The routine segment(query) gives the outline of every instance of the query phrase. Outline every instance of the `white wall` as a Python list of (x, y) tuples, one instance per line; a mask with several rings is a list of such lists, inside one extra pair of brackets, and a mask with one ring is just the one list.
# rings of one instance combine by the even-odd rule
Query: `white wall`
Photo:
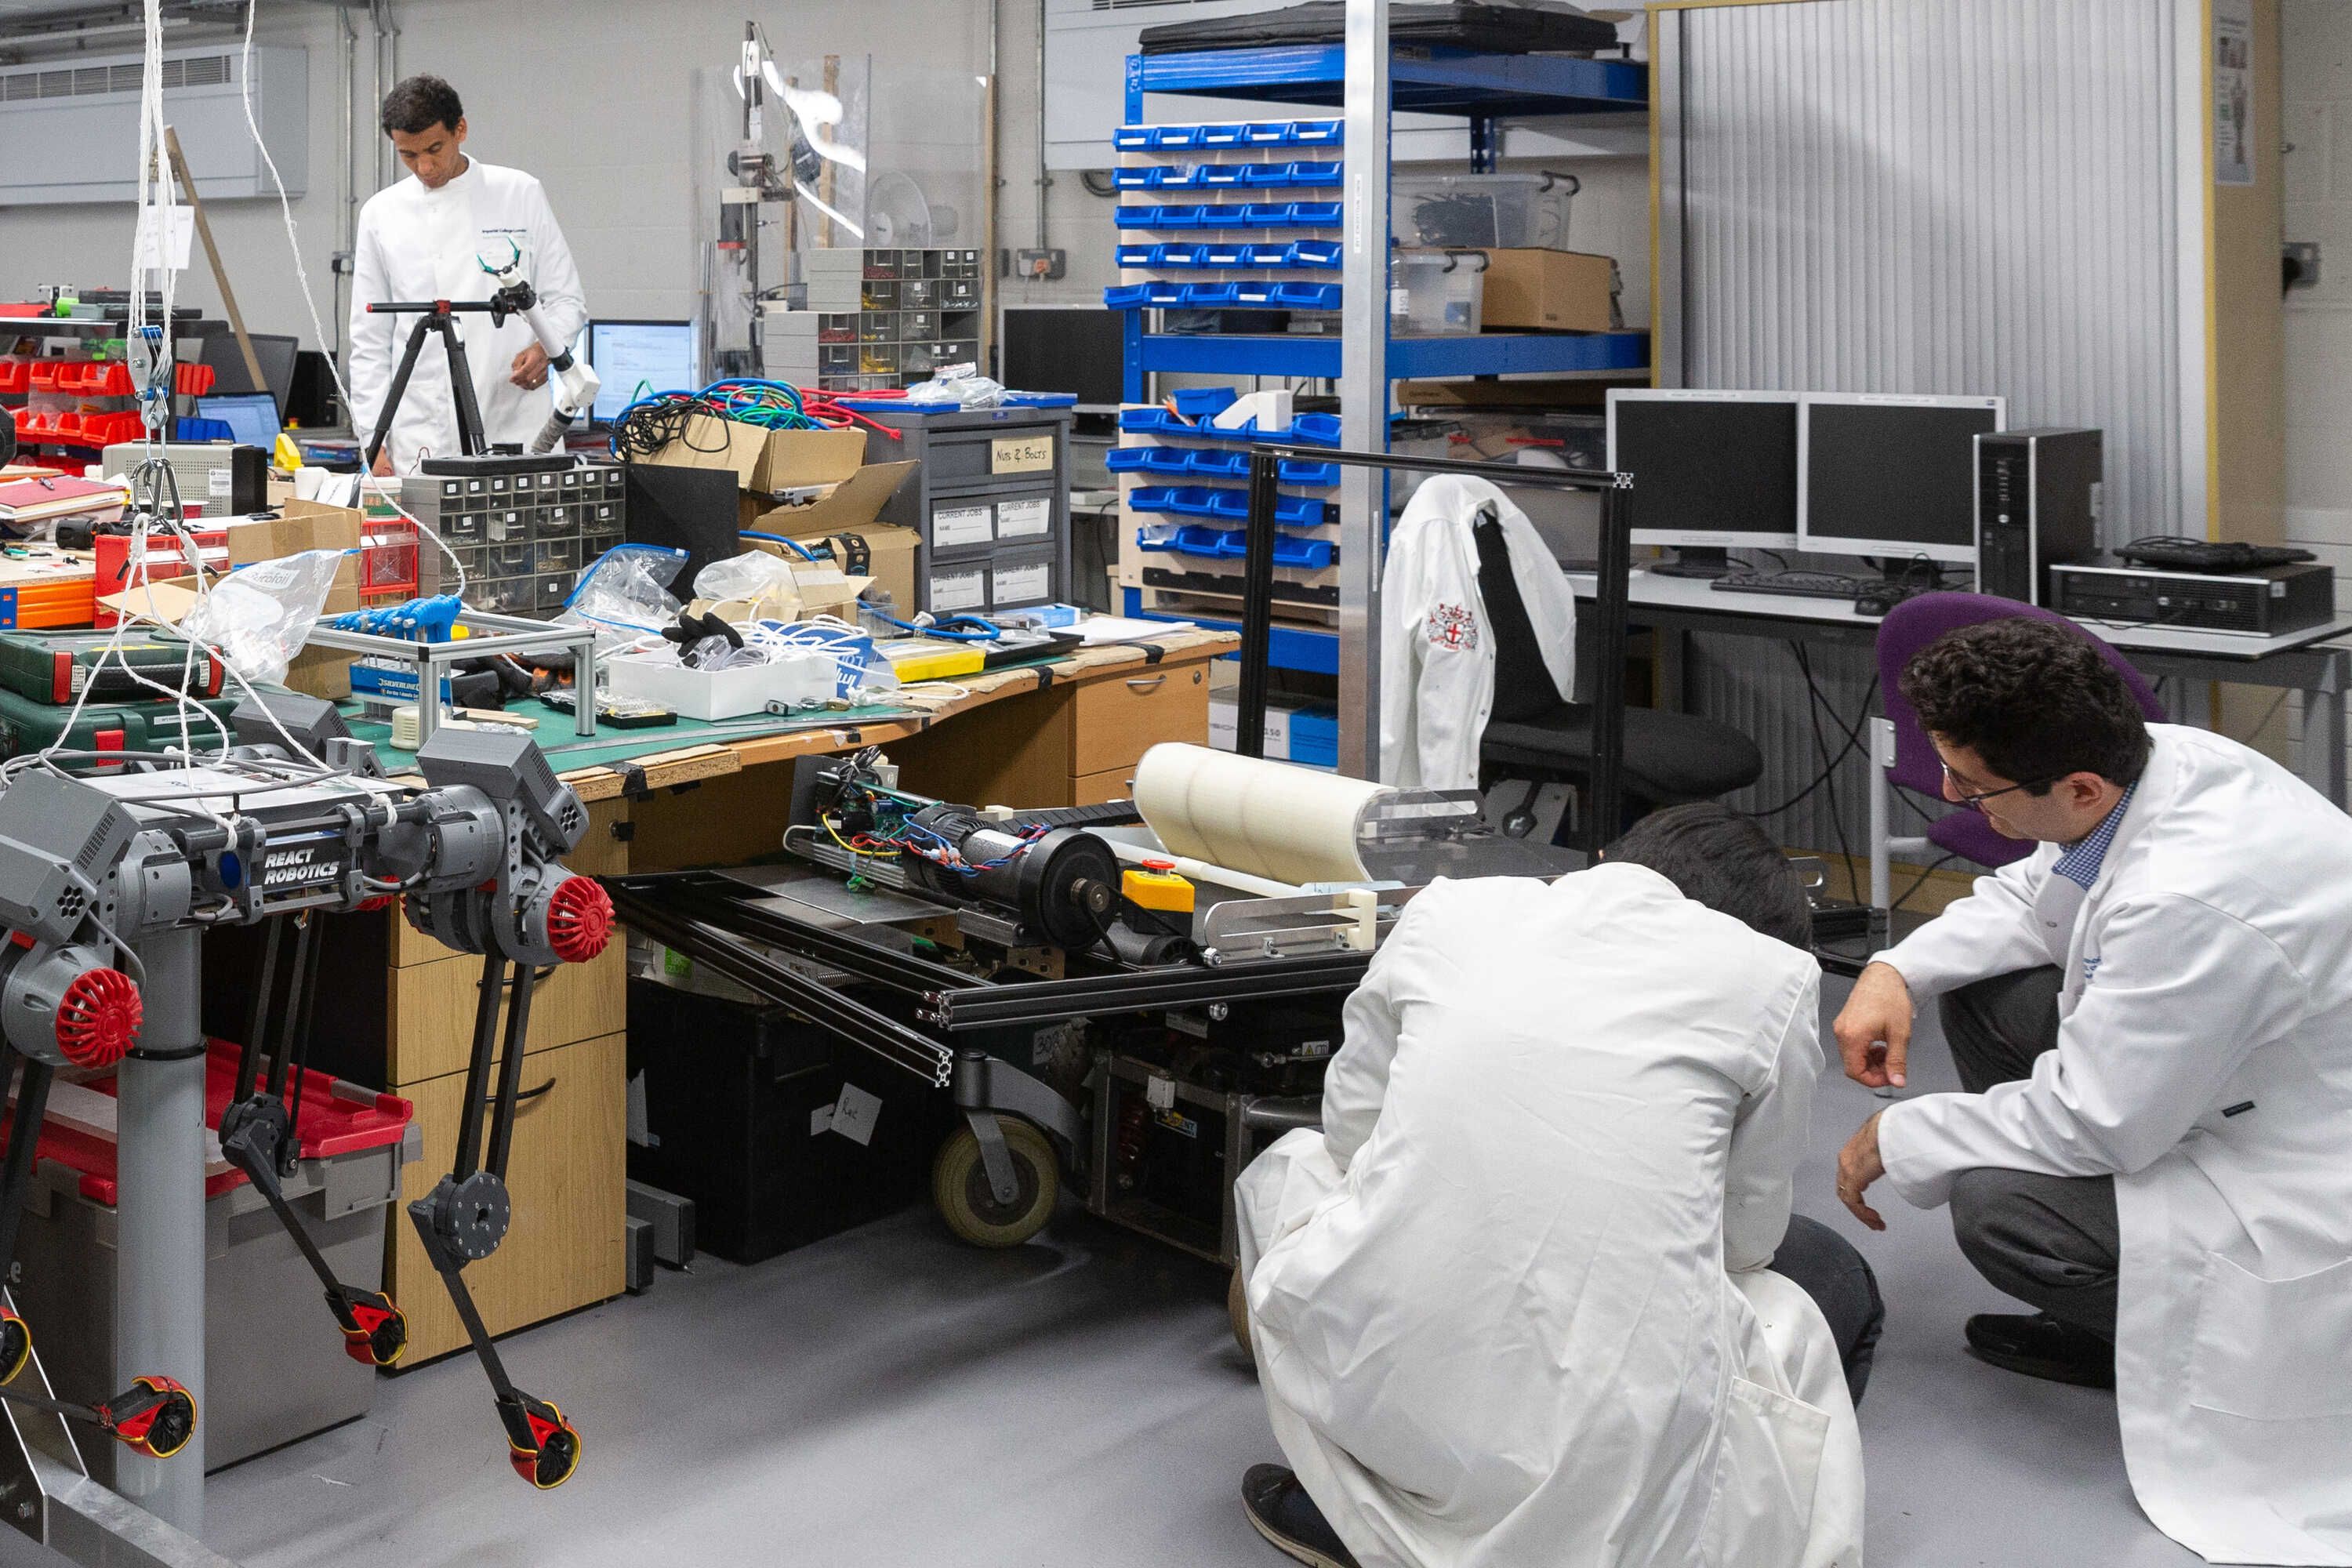
[(2284, 11), (2285, 238), (2320, 242), (2323, 248), (2322, 283), (2286, 293), (2286, 531), (2291, 541), (2319, 552), (2336, 567), (2339, 605), (2352, 610), (2352, 439), (2347, 439), (2347, 407), (2352, 405), (2352, 0), (2285, 0)]
[[(876, 79), (987, 69), (988, 5), (975, 0), (399, 0), (402, 71), (445, 75), (467, 101), (471, 148), (488, 161), (525, 167), (543, 180), (578, 258), (593, 315), (683, 318), (696, 313), (692, 72), (731, 64), (744, 19), (757, 18), (787, 62), (834, 54), (873, 56)], [(310, 47), (310, 187), (293, 205), (304, 258), (332, 342), (331, 257), (340, 228), (339, 163), (345, 99), (340, 37), (331, 6), (266, 0), (256, 39)], [(131, 209), (123, 205), (0, 207), (0, 299), (20, 299), (48, 282), (121, 283), (128, 275)], [(1034, 238), (1038, 6), (1034, 0), (1001, 0), (1000, 237), (1012, 247)], [(249, 327), (313, 341), (275, 200), (215, 202), (207, 208)], [(1573, 216), (1572, 244), (1618, 256), (1625, 264), (1629, 323), (1647, 323), (1647, 171), (1639, 160), (1587, 160), (1574, 165), (1586, 182)], [(1069, 276), (1059, 283), (1003, 282), (1004, 304), (1094, 301), (1114, 279), (1112, 201), (1087, 193), (1076, 173), (1061, 172), (1046, 193), (1047, 242), (1068, 252)], [(373, 192), (373, 121), (365, 38), (359, 63), (360, 195)], [(184, 300), (216, 313), (217, 296), (201, 259), (185, 279)]]

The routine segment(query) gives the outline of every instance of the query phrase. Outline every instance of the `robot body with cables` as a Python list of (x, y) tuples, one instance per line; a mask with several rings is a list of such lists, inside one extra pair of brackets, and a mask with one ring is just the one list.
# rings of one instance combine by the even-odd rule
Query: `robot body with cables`
[[(315, 920), (404, 895), (413, 923), (455, 948), (485, 955), (483, 999), (457, 1168), (412, 1213), (491, 1377), (514, 1466), (540, 1487), (560, 1484), (576, 1464), (579, 1440), (558, 1409), (513, 1387), (474, 1311), (460, 1270), (496, 1248), (510, 1210), (503, 1182), (534, 967), (594, 957), (611, 927), (603, 889), (556, 864), (584, 831), (587, 812), (526, 736), (445, 730), (417, 753), (423, 789), (386, 782), (328, 704), (276, 694), (237, 710), (238, 745), (202, 763), (76, 776), (53, 762), (15, 772), (0, 798), (0, 1072), (25, 1065), (0, 1174), (0, 1272), (9, 1268), (49, 1086), (59, 1068), (116, 1068), (120, 1106), (117, 1361), (158, 1369), (100, 1405), (73, 1405), (0, 1385), (0, 1398), (96, 1426), (132, 1447), (117, 1464), (117, 1489), (184, 1531), (201, 1529), (204, 1373), (205, 1039), (199, 1023), (198, 939), (207, 927), (275, 921), (235, 1092), (220, 1128), (222, 1151), (259, 1189), (318, 1275), (349, 1355), (386, 1365), (405, 1344), (404, 1321), (387, 1297), (338, 1281), (279, 1186), (299, 1140), (299, 1042), (308, 1022)], [(12, 1379), (30, 1360), (33, 1331), (11, 1310), (0, 1310), (0, 1371)], [(294, 952), (278, 1028), (269, 1026), (278, 937), (290, 929)], [(510, 964), (516, 975), (496, 1086), (490, 1083), (499, 1008)]]

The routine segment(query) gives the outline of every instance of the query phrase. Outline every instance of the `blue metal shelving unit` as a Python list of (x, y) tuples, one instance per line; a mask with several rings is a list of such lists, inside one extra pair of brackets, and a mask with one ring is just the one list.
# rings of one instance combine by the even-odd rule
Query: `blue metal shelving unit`
[[(1648, 111), (1647, 67), (1633, 61), (1544, 56), (1493, 56), (1457, 50), (1419, 48), (1391, 51), (1387, 95), (1390, 110), (1460, 116), (1468, 121), (1474, 172), (1492, 171), (1499, 151), (1498, 121), (1509, 117)], [(1142, 125), (1147, 95), (1187, 94), (1290, 105), (1336, 107), (1346, 103), (1346, 49), (1329, 45), (1128, 57), (1125, 82), (1125, 125)], [(1642, 371), (1649, 365), (1647, 332), (1541, 333), (1387, 339), (1385, 366), (1390, 378)], [(1125, 397), (1139, 403), (1153, 371), (1339, 379), (1345, 350), (1339, 337), (1176, 334), (1147, 331), (1148, 310), (1129, 310), (1125, 329)], [(1276, 668), (1329, 674), (1340, 670), (1337, 634), (1277, 627), (1270, 655)], [(1140, 590), (1125, 591), (1125, 614), (1145, 616)]]

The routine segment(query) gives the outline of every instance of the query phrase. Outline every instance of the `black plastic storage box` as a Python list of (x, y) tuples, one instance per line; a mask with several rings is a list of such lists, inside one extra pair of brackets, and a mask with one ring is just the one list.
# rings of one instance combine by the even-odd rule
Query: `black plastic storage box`
[(957, 1120), (948, 1093), (835, 1038), (790, 1011), (681, 990), (655, 980), (632, 978), (629, 990), (630, 1177), (695, 1202), (698, 1248), (738, 1263), (753, 1263), (890, 1214), (928, 1196), (932, 1158)]

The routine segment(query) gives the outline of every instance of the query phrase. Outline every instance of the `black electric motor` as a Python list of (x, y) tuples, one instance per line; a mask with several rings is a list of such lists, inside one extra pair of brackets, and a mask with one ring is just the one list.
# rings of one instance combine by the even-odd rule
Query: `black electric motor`
[(909, 820), (953, 844), (970, 870), (959, 870), (911, 856), (904, 859), (912, 883), (953, 900), (992, 904), (1017, 913), (1018, 922), (1045, 942), (1069, 950), (1082, 950), (1100, 940), (1117, 909), (1121, 873), (1116, 857), (1101, 838), (1079, 829), (1060, 827), (1031, 840), (962, 808), (943, 805), (925, 808)]

